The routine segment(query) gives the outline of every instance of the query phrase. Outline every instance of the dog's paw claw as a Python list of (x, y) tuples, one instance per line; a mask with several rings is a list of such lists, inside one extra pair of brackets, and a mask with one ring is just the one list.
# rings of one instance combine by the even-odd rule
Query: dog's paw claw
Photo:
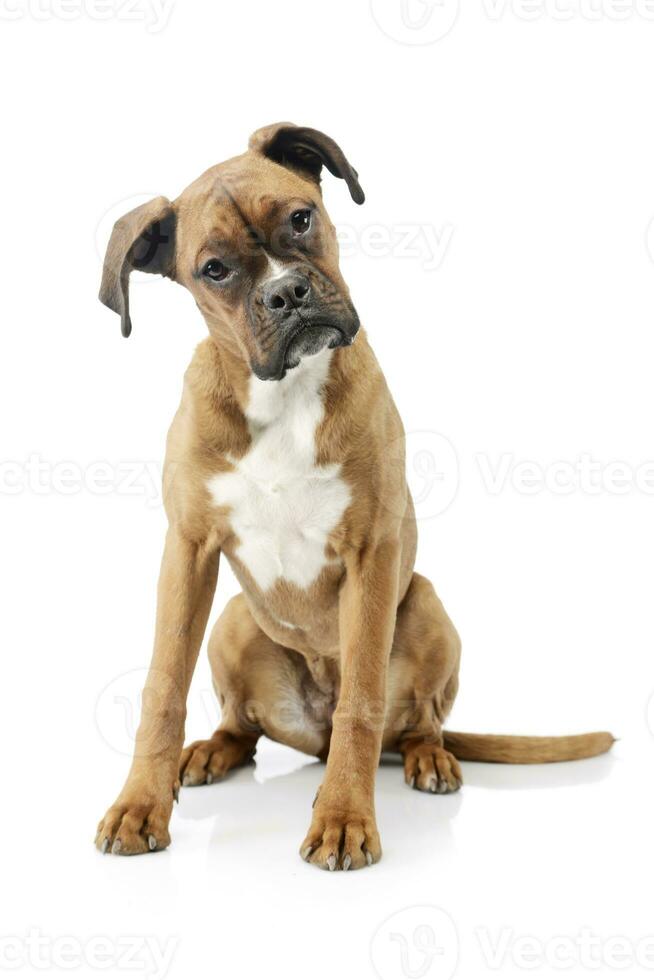
[(106, 815), (100, 823), (95, 840), (96, 847), (104, 854), (109, 853), (122, 856), (142, 854), (165, 849), (170, 842), (168, 823), (172, 806), (172, 800), (169, 796), (165, 803), (133, 799), (128, 803), (121, 800), (108, 810)]
[(452, 754), (440, 746), (435, 745), (429, 742), (419, 742), (407, 747), (404, 753), (405, 781), (413, 789), (440, 795), (456, 792), (462, 786), (462, 777), (459, 763)]
[(249, 736), (237, 736), (223, 730), (217, 730), (211, 738), (193, 742), (184, 748), (180, 757), (179, 776), (184, 787), (207, 785), (220, 781), (232, 770), (251, 762), (256, 751)]
[(300, 853), (302, 859), (321, 869), (330, 871), (343, 870), (357, 870), (373, 864), (381, 858), (381, 845), (373, 817), (366, 812), (357, 817), (349, 816), (353, 809), (348, 807), (348, 816), (344, 816), (341, 810), (333, 815), (327, 810), (322, 813), (314, 813), (314, 818), (308, 834), (301, 846)]

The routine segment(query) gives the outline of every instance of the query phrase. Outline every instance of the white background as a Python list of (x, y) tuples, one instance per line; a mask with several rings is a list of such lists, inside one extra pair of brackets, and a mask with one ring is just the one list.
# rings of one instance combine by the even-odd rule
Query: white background
[[(176, 2), (156, 29), (154, 8), (1, 0), (0, 75), (3, 86), (0, 507), (3, 778), (0, 954), (18, 977), (39, 972), (39, 962), (63, 977), (106, 936), (105, 970), (83, 962), (75, 976), (155, 976), (151, 955), (137, 971), (117, 962), (128, 936), (173, 951), (167, 977), (373, 978), (497, 976), (483, 942), (501, 943), (501, 976), (524, 975), (524, 936), (535, 937), (534, 975), (645, 976), (645, 939), (654, 929), (640, 886), (652, 876), (652, 663), (654, 388), (652, 384), (654, 269), (647, 230), (654, 213), (654, 132), (652, 118), (654, 20), (644, 1), (470, 2), (460, 12), (450, 0), (430, 8), (410, 0), (406, 27), (400, 0)], [(338, 140), (360, 173), (367, 204), (356, 209), (341, 182), (325, 177), (325, 201), (350, 242), (342, 268), (409, 431), (411, 481), (422, 500), (418, 569), (432, 577), (465, 641), (461, 686), (451, 725), (461, 730), (549, 734), (608, 728), (621, 738), (609, 758), (535, 769), (465, 765), (463, 793), (448, 799), (408, 791), (395, 761), (381, 768), (376, 802), (385, 855), (380, 866), (355, 874), (323, 874), (297, 857), (322, 769), (316, 762), (263, 740), (256, 764), (219, 785), (184, 792), (172, 820), (173, 846), (164, 853), (128, 860), (98, 855), (92, 844), (95, 827), (126, 775), (138, 690), (151, 648), (156, 580), (166, 520), (155, 494), (167, 427), (178, 402), (183, 371), (206, 328), (189, 295), (168, 281), (135, 282), (132, 292), (133, 337), (121, 339), (118, 319), (96, 301), (103, 247), (112, 220), (150, 195), (174, 195), (209, 165), (241, 151), (254, 128), (283, 118), (322, 129)], [(217, 718), (203, 652), (190, 699), (188, 738), (205, 737)], [(213, 618), (237, 587), (223, 564)], [(585, 927), (596, 938), (593, 970), (576, 942)], [(110, 466), (109, 492), (100, 492), (92, 463)], [(585, 459), (593, 468), (593, 486), (569, 469)], [(123, 467), (136, 462), (140, 482), (128, 493)], [(421, 254), (404, 254), (407, 225)], [(441, 253), (425, 251), (425, 235), (441, 240)], [(38, 955), (27, 939), (30, 930), (43, 941)]]

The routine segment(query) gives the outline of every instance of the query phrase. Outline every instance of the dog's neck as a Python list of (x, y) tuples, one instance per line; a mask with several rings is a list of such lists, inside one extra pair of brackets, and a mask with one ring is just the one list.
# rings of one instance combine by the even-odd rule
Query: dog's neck
[(330, 378), (332, 365), (337, 362), (342, 372), (342, 359), (351, 349), (324, 349), (313, 355), (306, 356), (280, 380), (261, 380), (255, 374), (244, 356), (231, 345), (213, 340), (218, 355), (220, 370), (247, 422), (250, 427), (263, 427), (275, 421), (292, 406), (294, 410), (304, 402), (311, 404), (315, 402), (315, 396)]
[(286, 415), (295, 415), (301, 411), (303, 403), (308, 407), (316, 402), (316, 397), (328, 378), (333, 351), (326, 348), (316, 354), (306, 357), (281, 380), (261, 380), (251, 373), (248, 388), (248, 398), (245, 407), (245, 414), (251, 427), (256, 428), (266, 427)]

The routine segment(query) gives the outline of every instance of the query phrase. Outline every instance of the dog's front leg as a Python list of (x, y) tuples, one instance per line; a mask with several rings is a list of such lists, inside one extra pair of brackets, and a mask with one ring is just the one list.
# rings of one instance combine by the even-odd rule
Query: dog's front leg
[(187, 695), (215, 590), (219, 557), (218, 548), (205, 542), (199, 543), (189, 540), (173, 525), (167, 535), (159, 582), (156, 633), (153, 657), (143, 693), (141, 719), (137, 734), (133, 762), (126, 782), (118, 798), (98, 826), (96, 845), (104, 852), (128, 855), (163, 849), (170, 843), (168, 828), (174, 798), (178, 790), (178, 765), (183, 742)]
[(304, 859), (328, 870), (360, 868), (381, 858), (381, 847), (375, 819), (374, 784), (380, 753), (385, 714), (387, 667), (394, 633), (398, 592), (399, 544), (394, 540), (388, 540), (346, 559), (346, 578), (340, 595), (339, 616), (341, 659), (341, 689), (333, 720), (333, 728), (325, 776), (315, 802), (312, 823), (299, 852)]

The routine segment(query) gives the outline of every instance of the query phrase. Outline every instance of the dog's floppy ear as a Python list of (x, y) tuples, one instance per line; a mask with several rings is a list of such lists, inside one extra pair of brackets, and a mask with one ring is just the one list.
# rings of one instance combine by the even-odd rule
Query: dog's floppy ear
[(166, 276), (172, 276), (174, 269), (175, 241), (175, 215), (171, 202), (164, 197), (159, 197), (128, 212), (115, 223), (106, 251), (99, 297), (103, 304), (120, 315), (122, 336), (127, 337), (131, 334), (131, 322), (129, 314), (129, 277), (133, 269)]
[(358, 204), (362, 204), (366, 198), (358, 180), (357, 171), (353, 168), (336, 142), (320, 131), (305, 127), (299, 127), (289, 123), (278, 123), (258, 130), (250, 137), (249, 146), (251, 150), (258, 151), (274, 161), (309, 176), (318, 183), (323, 165), (335, 176), (344, 179), (354, 201)]

